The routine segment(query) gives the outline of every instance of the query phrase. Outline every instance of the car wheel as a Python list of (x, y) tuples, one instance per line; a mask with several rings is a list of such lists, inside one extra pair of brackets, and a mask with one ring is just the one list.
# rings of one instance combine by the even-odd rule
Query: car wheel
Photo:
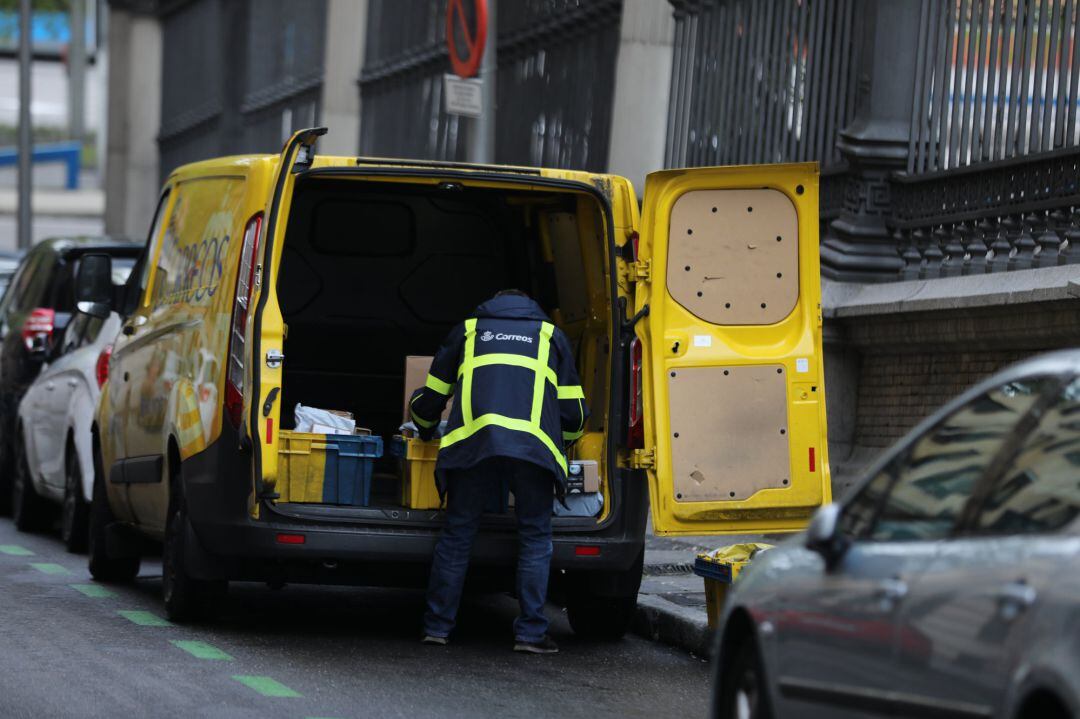
[(170, 620), (182, 622), (212, 617), (227, 591), (227, 582), (219, 580), (200, 580), (190, 576), (186, 560), (185, 543), (187, 534), (190, 530), (184, 500), (179, 497), (173, 502), (167, 524), (163, 551), (162, 570), (163, 595), (166, 613)]
[(736, 649), (733, 660), (723, 675), (719, 707), (719, 716), (723, 719), (773, 719), (768, 697), (764, 670), (756, 642), (749, 636)]
[(69, 446), (65, 459), (65, 490), (61, 521), (61, 536), (69, 552), (78, 553), (85, 551), (87, 544), (89, 508), (83, 497), (81, 469), (76, 451)]
[(629, 630), (636, 612), (637, 596), (623, 597), (599, 597), (576, 591), (572, 591), (567, 598), (566, 606), (569, 622), (576, 635), (589, 639), (612, 640), (621, 639)]
[(16, 442), (15, 453), (16, 470), (13, 482), (12, 501), (13, 520), (17, 529), (24, 532), (34, 531), (42, 528), (48, 519), (48, 508), (45, 503), (38, 495), (33, 486), (24, 445), (20, 439)]
[(88, 538), (89, 570), (93, 578), (99, 581), (120, 583), (130, 581), (136, 577), (139, 571), (141, 561), (138, 555), (118, 557), (112, 557), (107, 553), (108, 545), (107, 541), (109, 526), (116, 521), (109, 505), (99, 467), (97, 465), (92, 501), (90, 508)]

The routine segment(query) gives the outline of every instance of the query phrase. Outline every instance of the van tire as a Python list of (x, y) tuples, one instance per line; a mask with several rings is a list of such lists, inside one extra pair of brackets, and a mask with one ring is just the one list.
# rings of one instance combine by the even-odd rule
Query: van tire
[(623, 638), (630, 628), (636, 613), (637, 595), (626, 597), (605, 597), (593, 596), (580, 591), (571, 591), (567, 598), (566, 610), (570, 624), (576, 635), (585, 638), (611, 641)]
[(137, 554), (115, 558), (108, 556), (108, 541), (109, 527), (116, 521), (108, 503), (99, 460), (95, 452), (95, 478), (92, 501), (89, 512), (88, 543), (88, 564), (89, 572), (95, 580), (110, 583), (119, 583), (130, 582), (138, 575), (141, 559)]
[(61, 515), (61, 537), (68, 551), (74, 553), (81, 553), (87, 550), (89, 507), (83, 497), (82, 474), (77, 454), (73, 446), (69, 444), (65, 457), (65, 491)]
[(171, 504), (165, 535), (162, 564), (162, 586), (166, 615), (171, 621), (180, 622), (212, 618), (227, 592), (227, 580), (201, 580), (191, 577), (187, 568), (185, 542), (191, 530), (183, 497), (176, 497)]
[(20, 531), (25, 532), (37, 531), (44, 527), (49, 517), (49, 512), (44, 500), (38, 495), (33, 485), (22, 436), (20, 432), (15, 449), (15, 458), (16, 466), (12, 492), (12, 510), (15, 527)]

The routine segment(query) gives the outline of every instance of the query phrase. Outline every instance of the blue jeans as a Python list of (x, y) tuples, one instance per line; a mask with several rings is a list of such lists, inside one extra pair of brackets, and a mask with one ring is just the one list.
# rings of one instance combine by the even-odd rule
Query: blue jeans
[(516, 587), (521, 613), (514, 623), (515, 640), (537, 642), (545, 635), (549, 623), (542, 610), (545, 604), (552, 550), (551, 527), (553, 480), (549, 472), (531, 463), (505, 458), (493, 458), (468, 469), (448, 472), (446, 521), (435, 549), (427, 596), (427, 610), (424, 617), (424, 634), (447, 637), (454, 626), (472, 546), (485, 505), (498, 488), (500, 479), (506, 478), (514, 495), (519, 541)]

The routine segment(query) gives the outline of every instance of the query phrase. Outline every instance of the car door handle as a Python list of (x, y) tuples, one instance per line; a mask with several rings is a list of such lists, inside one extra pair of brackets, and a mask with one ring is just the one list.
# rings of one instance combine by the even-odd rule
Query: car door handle
[(996, 596), (1001, 612), (1006, 619), (1011, 619), (1021, 612), (1034, 604), (1037, 598), (1037, 591), (1023, 580), (1018, 580), (1004, 585), (997, 591)]
[(48, 391), (52, 391), (56, 388), (55, 387), (54, 383), (50, 381), (45, 384), (45, 389)]
[(899, 600), (905, 597), (908, 592), (908, 585), (901, 579), (897, 577), (884, 580), (879, 583), (877, 590), (877, 597), (883, 601), (891, 602)]
[(78, 384), (78, 380), (74, 379), (68, 379), (66, 383), (71, 388), (75, 388)]

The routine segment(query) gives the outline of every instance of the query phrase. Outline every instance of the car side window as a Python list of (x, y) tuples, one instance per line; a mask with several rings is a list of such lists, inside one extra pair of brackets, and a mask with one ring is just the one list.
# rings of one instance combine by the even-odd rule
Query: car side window
[(14, 280), (11, 292), (10, 309), (15, 312), (19, 312), (29, 309), (30, 295), (30, 288), (34, 277), (40, 272), (45, 252), (40, 251), (29, 254), (21, 265), (18, 274)]
[(39, 257), (33, 267), (28, 268), (28, 279), (16, 300), (19, 309), (24, 311), (32, 309), (38, 306), (49, 306), (51, 299), (47, 295), (54, 282), (60, 263), (54, 252), (45, 252)]
[(945, 538), (951, 533), (978, 480), (984, 473), (1018, 422), (1054, 383), (1053, 378), (1035, 378), (1009, 382), (976, 398), (938, 423), (893, 460), (846, 505), (842, 526), (850, 537), (875, 541), (923, 541)]
[(972, 533), (993, 535), (1010, 534), (1049, 533), (1070, 526), (1080, 515), (1080, 379), (1074, 379), (1060, 391), (1055, 401), (1043, 413), (1033, 431), (1027, 436), (1005, 471), (997, 479), (974, 517)]
[(104, 318), (92, 317), (87, 316), (86, 323), (79, 343), (79, 347), (84, 347), (94, 343), (97, 339), (106, 320)]
[(65, 355), (79, 346), (80, 346), (80, 340), (83, 335), (90, 316), (78, 312), (72, 319), (64, 330), (62, 347), (58, 356)]

